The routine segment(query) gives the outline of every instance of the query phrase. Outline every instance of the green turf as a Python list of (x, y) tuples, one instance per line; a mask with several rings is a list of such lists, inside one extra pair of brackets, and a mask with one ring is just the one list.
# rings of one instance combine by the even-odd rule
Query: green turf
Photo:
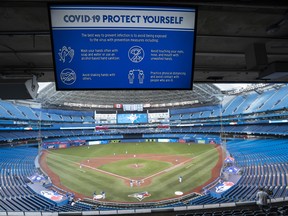
[[(92, 197), (93, 192), (105, 191), (107, 200), (131, 202), (138, 201), (134, 198), (128, 197), (129, 194), (145, 191), (151, 192), (151, 196), (143, 201), (149, 201), (167, 198), (174, 197), (175, 191), (189, 192), (198, 186), (206, 182), (211, 176), (211, 169), (216, 165), (219, 156), (216, 149), (211, 145), (197, 144), (161, 143), (119, 143), (106, 145), (101, 145), (86, 147), (82, 147), (54, 150), (48, 155), (47, 160), (48, 165), (56, 174), (60, 176), (61, 183), (72, 190), (83, 194), (87, 196)], [(85, 167), (79, 168), (79, 162), (91, 158), (115, 155), (126, 154), (126, 150), (130, 154), (149, 154), (180, 155), (193, 158), (191, 162), (154, 177), (151, 184), (148, 186), (135, 187), (130, 188), (128, 183), (121, 179), (107, 175)], [(100, 168), (130, 178), (137, 177), (144, 177), (156, 172), (166, 169), (171, 165), (166, 162), (162, 162), (137, 158), (110, 163)], [(145, 164), (142, 168), (136, 169), (129, 169), (126, 167), (134, 163)], [(183, 182), (179, 183), (177, 178), (181, 175), (183, 178)], [(147, 166), (150, 170), (146, 173), (143, 171)]]
[(167, 162), (158, 161), (152, 160), (147, 160), (135, 158), (131, 158), (129, 159), (123, 160), (110, 163), (100, 166), (99, 169), (119, 175), (130, 178), (135, 178), (135, 177), (139, 178), (143, 178), (151, 175), (166, 169), (172, 166), (172, 164)]

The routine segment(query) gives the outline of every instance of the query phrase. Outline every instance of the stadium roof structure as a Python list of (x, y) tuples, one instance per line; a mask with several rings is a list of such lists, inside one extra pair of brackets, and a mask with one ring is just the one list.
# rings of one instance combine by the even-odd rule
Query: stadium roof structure
[(217, 104), (222, 99), (218, 96), (221, 95), (221, 90), (213, 84), (195, 84), (192, 90), (144, 90), (146, 91), (141, 90), (103, 91), (56, 91), (54, 82), (50, 84), (41, 90), (36, 100), (41, 103), (43, 107), (61, 107), (98, 108), (113, 108), (113, 104), (143, 104), (144, 106), (154, 108), (182, 106), (197, 104), (208, 105)]

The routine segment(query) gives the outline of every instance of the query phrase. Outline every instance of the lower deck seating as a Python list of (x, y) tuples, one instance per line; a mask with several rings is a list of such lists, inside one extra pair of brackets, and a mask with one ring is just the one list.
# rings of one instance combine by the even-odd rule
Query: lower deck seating
[(288, 197), (288, 191), (287, 185), (288, 181), (288, 140), (284, 139), (272, 139), (270, 140), (235, 140), (227, 142), (226, 146), (230, 154), (234, 157), (237, 164), (243, 169), (243, 173), (239, 181), (233, 187), (221, 194), (221, 198), (215, 198), (210, 195), (203, 196), (191, 201), (190, 204), (195, 205), (242, 201), (255, 201), (256, 194), (260, 185), (261, 186), (274, 192), (271, 198)]
[(13, 211), (11, 212), (20, 211), (84, 211), (92, 208), (88, 205), (77, 203), (74, 206), (68, 205), (57, 207), (55, 203), (39, 195), (29, 188), (26, 183), (28, 177), (39, 171), (35, 167), (34, 161), (38, 153), (38, 149), (33, 147), (17, 147), (13, 148), (0, 148), (0, 211)]

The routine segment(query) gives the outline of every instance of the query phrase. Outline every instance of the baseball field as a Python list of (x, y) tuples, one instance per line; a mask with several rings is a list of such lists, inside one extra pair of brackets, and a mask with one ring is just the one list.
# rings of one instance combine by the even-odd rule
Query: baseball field
[(41, 166), (57, 186), (73, 192), (78, 196), (92, 198), (94, 192), (99, 195), (103, 190), (106, 194), (105, 201), (138, 202), (133, 194), (147, 192), (143, 201), (152, 201), (176, 197), (175, 192), (182, 192), (185, 194), (189, 192), (195, 191), (199, 192), (204, 185), (218, 176), (220, 171), (222, 160), (220, 147), (215, 145), (186, 143), (154, 143), (147, 142), (143, 143), (114, 143), (90, 146), (75, 147), (66, 149), (50, 150), (45, 152), (41, 158)]

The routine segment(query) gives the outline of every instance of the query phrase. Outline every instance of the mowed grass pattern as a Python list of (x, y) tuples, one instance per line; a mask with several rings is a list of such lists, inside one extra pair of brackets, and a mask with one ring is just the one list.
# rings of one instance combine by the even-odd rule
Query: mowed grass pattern
[(135, 177), (139, 178), (143, 178), (151, 175), (166, 169), (172, 166), (172, 164), (171, 163), (159, 161), (151, 160), (139, 159), (131, 158), (129, 159), (123, 160), (106, 164), (99, 167), (99, 169), (119, 175), (130, 178), (135, 178)]
[[(138, 201), (134, 198), (128, 197), (129, 194), (145, 191), (151, 192), (151, 197), (146, 198), (144, 201), (150, 201), (173, 197), (175, 196), (175, 191), (182, 191), (186, 193), (201, 185), (209, 180), (211, 176), (211, 170), (216, 164), (219, 158), (219, 154), (213, 145), (195, 144), (165, 143), (120, 143), (112, 144), (105, 145), (89, 146), (65, 149), (54, 150), (47, 156), (47, 162), (52, 171), (60, 177), (61, 183), (72, 190), (85, 195), (91, 198), (94, 191), (98, 193), (105, 191), (107, 200), (114, 201), (133, 202)], [(161, 175), (154, 177), (150, 185), (138, 187), (137, 186), (131, 187), (121, 179), (101, 173), (85, 167), (79, 168), (79, 162), (88, 159), (99, 157), (123, 154), (126, 154), (126, 150), (130, 154), (152, 154), (175, 155), (182, 155), (193, 159), (191, 162), (187, 163)], [(124, 176), (131, 175), (131, 173), (125, 173), (128, 169), (123, 173), (119, 171), (117, 165), (120, 161), (115, 163), (115, 171), (111, 170), (110, 171)], [(159, 164), (166, 163), (153, 161), (150, 169), (158, 169)], [(177, 182), (179, 175), (183, 177), (182, 183)], [(130, 162), (134, 165), (136, 161), (132, 160)], [(166, 168), (164, 164), (160, 171)], [(137, 173), (135, 176), (141, 174)]]

